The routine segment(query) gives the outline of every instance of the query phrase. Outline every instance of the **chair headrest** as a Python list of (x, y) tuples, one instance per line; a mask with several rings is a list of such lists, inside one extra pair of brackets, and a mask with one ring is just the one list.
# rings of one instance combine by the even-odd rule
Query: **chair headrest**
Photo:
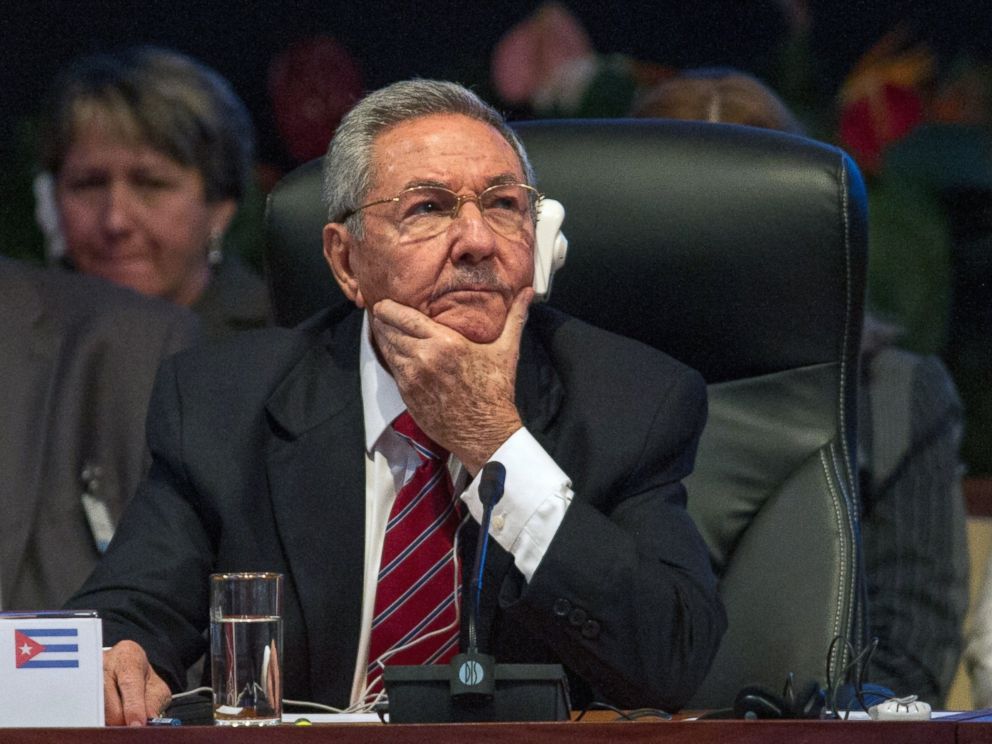
[[(749, 127), (692, 122), (637, 119), (527, 122), (516, 125), (537, 174), (540, 190), (564, 203), (566, 214), (563, 230), (570, 240), (568, 262), (557, 275), (550, 303), (578, 317), (660, 348), (699, 370), (710, 383), (837, 359), (846, 324), (860, 319), (866, 251), (865, 196), (863, 182), (853, 162), (836, 148), (801, 137)], [(836, 307), (848, 307), (851, 317), (836, 313)]]

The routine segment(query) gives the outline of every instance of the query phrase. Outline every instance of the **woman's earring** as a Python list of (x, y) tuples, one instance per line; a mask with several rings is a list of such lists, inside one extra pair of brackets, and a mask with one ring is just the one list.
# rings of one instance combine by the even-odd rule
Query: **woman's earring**
[(210, 266), (216, 266), (220, 264), (223, 258), (222, 245), (223, 247), (223, 235), (221, 231), (216, 230), (211, 232), (208, 245), (207, 259)]

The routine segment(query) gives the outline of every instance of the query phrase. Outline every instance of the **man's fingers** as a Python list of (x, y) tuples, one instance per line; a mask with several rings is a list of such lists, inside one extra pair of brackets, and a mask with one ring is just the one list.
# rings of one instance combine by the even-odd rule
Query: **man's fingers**
[(162, 679), (149, 668), (149, 676), (147, 680), (146, 693), (146, 717), (156, 717), (166, 710), (171, 701), (171, 691)]
[(116, 676), (111, 670), (104, 669), (104, 689), (105, 723), (109, 726), (119, 726), (125, 724), (124, 714), (120, 694), (117, 687)]
[(515, 297), (509, 309), (506, 321), (502, 332), (499, 338), (499, 343), (504, 346), (508, 346), (513, 349), (518, 349), (523, 329), (527, 319), (529, 308), (534, 296), (534, 290), (530, 287), (524, 287)]
[(384, 299), (375, 304), (372, 310), (372, 317), (382, 325), (390, 326), (406, 335), (417, 338), (426, 338), (437, 332), (439, 325), (422, 313), (415, 309), (388, 299)]
[(128, 665), (123, 668), (119, 667), (117, 673), (117, 686), (122, 702), (124, 723), (129, 726), (145, 725), (148, 717), (148, 711), (146, 705), (146, 675), (143, 669)]
[(379, 302), (372, 308), (371, 319), (371, 329), (379, 350), (391, 370), (395, 375), (397, 365), (402, 358), (412, 356), (417, 344), (434, 336), (441, 327), (425, 315), (414, 309), (391, 300), (386, 299)]
[(429, 363), (439, 355), (446, 357), (457, 347), (470, 343), (457, 332), (440, 324), (413, 308), (388, 300), (382, 300), (374, 306), (371, 317), (371, 328), (379, 350), (393, 374), (397, 373), (397, 367), (416, 359), (421, 363)]
[(130, 641), (122, 641), (104, 654), (105, 708), (105, 715), (108, 725), (140, 726), (146, 724), (148, 718), (163, 710), (171, 698), (169, 688), (151, 668), (144, 651), (139, 645)]
[(403, 358), (410, 355), (413, 349), (412, 344), (420, 340), (411, 337), (403, 330), (373, 315), (371, 322), (371, 329), (379, 350), (388, 367), (395, 373), (395, 365)]

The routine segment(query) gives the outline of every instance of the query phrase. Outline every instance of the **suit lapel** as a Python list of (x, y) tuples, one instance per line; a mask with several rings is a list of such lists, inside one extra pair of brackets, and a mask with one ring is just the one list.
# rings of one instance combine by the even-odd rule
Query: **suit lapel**
[(267, 465), (276, 523), (286, 552), (306, 628), (311, 690), (316, 698), (347, 701), (360, 630), (365, 532), (365, 464), (358, 356), (361, 313), (353, 313), (334, 328), (329, 343), (314, 345), (270, 398), (267, 407), (275, 426), (267, 454)]
[[(539, 336), (535, 331), (533, 323), (529, 323), (522, 337), (516, 384), (516, 401), (524, 425), (546, 451), (554, 457), (555, 441), (552, 430), (552, 425), (562, 403), (563, 387)], [(523, 578), (514, 568), (512, 555), (492, 540), (489, 547), (483, 582), (483, 593), (480, 612), (480, 646), (492, 652), (490, 634), (498, 607), (498, 595), (505, 582), (522, 582)], [(469, 529), (466, 535), (469, 543), (466, 563), (470, 566), (478, 533), (477, 529)], [(511, 597), (519, 593), (519, 588), (509, 588), (507, 592)], [(541, 314), (542, 308), (536, 307), (531, 310), (532, 316)]]
[(545, 308), (537, 306), (531, 309), (532, 320), (528, 323), (522, 336), (516, 383), (516, 401), (524, 424), (547, 451), (551, 452), (551, 425), (560, 408), (563, 398), (563, 386), (537, 328), (543, 327), (542, 319)]

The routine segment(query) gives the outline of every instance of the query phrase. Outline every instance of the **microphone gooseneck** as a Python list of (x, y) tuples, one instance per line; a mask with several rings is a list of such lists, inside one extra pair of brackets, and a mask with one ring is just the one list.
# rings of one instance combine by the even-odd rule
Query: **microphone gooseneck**
[(483, 509), (470, 584), (470, 613), (468, 627), (469, 642), (468, 647), (469, 652), (477, 652), (477, 624), (480, 611), (483, 576), (489, 539), (489, 530), (493, 509), (503, 495), (506, 471), (504, 466), (499, 461), (490, 461), (484, 467), (480, 478), (479, 495)]

